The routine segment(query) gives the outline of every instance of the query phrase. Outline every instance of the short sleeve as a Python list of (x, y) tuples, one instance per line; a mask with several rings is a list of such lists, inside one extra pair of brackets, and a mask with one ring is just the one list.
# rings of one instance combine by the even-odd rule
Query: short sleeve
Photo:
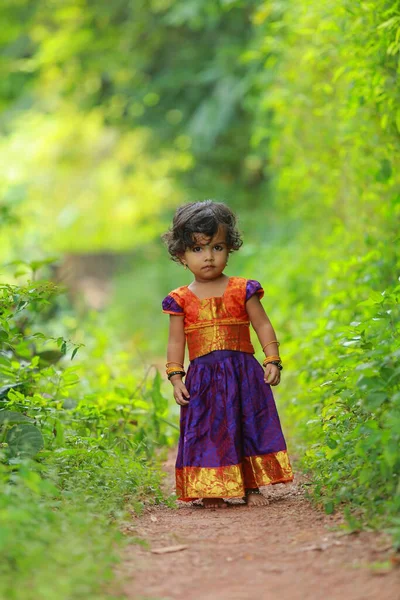
[(162, 302), (162, 309), (164, 313), (174, 315), (179, 315), (183, 316), (184, 315), (184, 311), (182, 307), (178, 304), (177, 300), (170, 294), (166, 296)]
[(264, 296), (264, 291), (261, 285), (258, 281), (254, 280), (247, 280), (246, 287), (246, 299), (245, 297), (246, 302), (255, 294), (257, 294), (260, 299)]

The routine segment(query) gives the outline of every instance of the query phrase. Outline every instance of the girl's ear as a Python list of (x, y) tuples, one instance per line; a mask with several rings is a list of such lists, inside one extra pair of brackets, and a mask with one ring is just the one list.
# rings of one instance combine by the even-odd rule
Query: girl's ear
[(187, 267), (185, 259), (184, 261), (184, 256), (183, 254), (180, 254), (176, 255), (181, 265), (183, 265), (186, 269)]

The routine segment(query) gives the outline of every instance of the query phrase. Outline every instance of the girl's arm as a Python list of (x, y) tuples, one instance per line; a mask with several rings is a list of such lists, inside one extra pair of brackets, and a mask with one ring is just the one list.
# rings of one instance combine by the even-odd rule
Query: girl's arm
[[(167, 362), (172, 363), (183, 364), (185, 352), (185, 344), (184, 321), (183, 316), (170, 315), (170, 322), (168, 343), (167, 350)], [(174, 397), (177, 403), (183, 406), (188, 404), (188, 399), (190, 396), (185, 385), (182, 380), (182, 375), (175, 375), (170, 378), (170, 380), (174, 388)]]
[[(267, 343), (277, 339), (275, 332), (269, 319), (263, 307), (257, 294), (255, 294), (246, 302), (246, 309), (250, 320), (262, 347), (264, 347)], [(267, 364), (264, 377), (265, 381), (271, 385), (277, 385), (280, 380), (280, 372), (277, 366), (272, 364)], [(265, 351), (266, 355), (270, 356), (272, 355), (279, 356), (278, 344), (274, 342), (266, 346)]]

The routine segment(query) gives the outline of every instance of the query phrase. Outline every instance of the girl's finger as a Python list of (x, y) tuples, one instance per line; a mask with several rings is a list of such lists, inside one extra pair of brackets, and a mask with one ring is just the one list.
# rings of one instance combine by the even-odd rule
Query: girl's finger
[(189, 393), (184, 384), (182, 384), (182, 385), (177, 391), (178, 394), (180, 398), (183, 402), (187, 403), (186, 398), (188, 398), (190, 397)]
[(188, 401), (183, 398), (182, 394), (177, 393), (177, 395), (175, 399), (178, 404), (182, 406), (183, 406), (189, 403)]
[(268, 377), (264, 377), (265, 382), (268, 383), (273, 386), (277, 385), (280, 381), (280, 377), (279, 373), (277, 376), (271, 376), (271, 374), (270, 374), (266, 376)]
[(264, 374), (264, 379), (271, 383), (273, 381), (280, 377), (280, 372), (278, 369), (270, 367), (268, 369), (268, 364)]

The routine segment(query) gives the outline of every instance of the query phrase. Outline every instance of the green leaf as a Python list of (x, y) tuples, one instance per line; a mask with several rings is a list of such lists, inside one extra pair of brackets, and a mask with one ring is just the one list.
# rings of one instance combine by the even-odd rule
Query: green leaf
[(62, 351), (54, 350), (47, 350), (39, 352), (37, 354), (40, 358), (41, 363), (48, 365), (49, 364), (55, 364), (60, 361), (64, 354)]
[(378, 391), (376, 392), (368, 393), (366, 397), (367, 404), (370, 409), (375, 409), (381, 406), (388, 398), (387, 394), (383, 392)]
[(4, 386), (0, 388), (0, 399), (7, 397), (9, 391), (14, 389), (18, 387), (20, 387), (24, 385), (22, 382), (18, 382), (18, 383), (9, 384)]
[(4, 410), (0, 410), (0, 426), (8, 423), (10, 424), (14, 424), (26, 422), (31, 422), (34, 420), (18, 412), (8, 410), (2, 409)]
[(161, 390), (161, 376), (158, 370), (156, 374), (153, 381), (153, 387), (151, 391), (151, 396), (155, 409), (156, 413), (163, 413), (168, 407), (168, 400), (162, 395)]
[(334, 503), (333, 501), (329, 501), (324, 504), (324, 509), (326, 514), (333, 514), (334, 510)]
[(392, 175), (392, 166), (389, 160), (384, 158), (381, 162), (379, 171), (376, 175), (376, 180), (380, 182), (385, 182), (389, 180)]
[(35, 426), (31, 424), (17, 424), (7, 431), (6, 440), (8, 445), (7, 454), (12, 458), (34, 457), (44, 446), (44, 442), (43, 437), (39, 429)]

